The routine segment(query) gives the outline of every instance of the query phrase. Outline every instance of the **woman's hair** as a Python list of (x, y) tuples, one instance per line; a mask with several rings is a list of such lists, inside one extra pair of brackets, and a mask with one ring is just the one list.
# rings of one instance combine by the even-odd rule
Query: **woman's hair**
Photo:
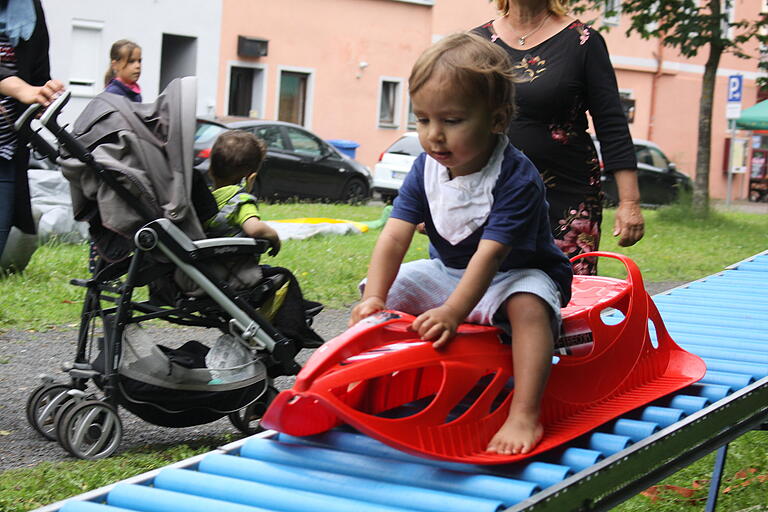
[[(557, 15), (564, 15), (568, 12), (564, 2), (561, 0), (546, 0), (547, 6), (547, 10)], [(510, 0), (493, 0), (497, 9), (501, 15), (505, 15), (509, 13)]]
[(421, 54), (413, 66), (409, 79), (409, 92), (411, 97), (433, 77), (439, 75), (458, 88), (462, 94), (485, 101), (491, 112), (500, 108), (505, 109), (510, 119), (515, 115), (515, 101), (514, 84), (518, 80), (507, 53), (500, 47), (477, 35), (470, 33), (457, 33), (445, 37), (430, 47)]
[(209, 171), (212, 177), (221, 182), (228, 182), (233, 184), (250, 174), (258, 171), (266, 155), (267, 148), (264, 142), (253, 133), (240, 130), (229, 130), (218, 136), (211, 150)]
[(113, 61), (119, 61), (130, 58), (130, 57), (135, 49), (140, 49), (141, 47), (134, 42), (126, 39), (122, 39), (113, 43), (110, 50), (110, 56), (109, 54), (110, 62), (107, 71), (105, 74), (104, 83), (105, 87), (116, 77), (112, 64)]

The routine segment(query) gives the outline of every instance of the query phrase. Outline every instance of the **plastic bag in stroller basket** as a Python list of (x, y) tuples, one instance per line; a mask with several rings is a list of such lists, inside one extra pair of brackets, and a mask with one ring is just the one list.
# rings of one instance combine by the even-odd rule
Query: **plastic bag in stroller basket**
[[(231, 336), (222, 335), (212, 349), (197, 341), (188, 341), (178, 348), (169, 348), (157, 343), (138, 325), (132, 324), (126, 327), (123, 343), (123, 354), (119, 368), (120, 380), (120, 403), (127, 409), (149, 422), (165, 426), (185, 426), (206, 423), (237, 410), (259, 397), (267, 387), (267, 373), (262, 361), (253, 358), (251, 352)], [(212, 368), (207, 363), (221, 366)]]

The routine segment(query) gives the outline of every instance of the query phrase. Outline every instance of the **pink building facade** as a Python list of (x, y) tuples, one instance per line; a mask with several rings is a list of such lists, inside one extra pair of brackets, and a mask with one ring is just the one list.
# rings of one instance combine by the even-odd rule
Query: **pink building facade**
[[(287, 120), (303, 125), (326, 139), (343, 139), (358, 143), (356, 159), (372, 168), (381, 153), (404, 132), (413, 129), (406, 83), (412, 63), (423, 49), (442, 36), (479, 25), (496, 15), (492, 4), (486, 0), (296, 0), (288, 4), (271, 0), (223, 0), (216, 114)], [(699, 102), (705, 54), (689, 60), (655, 42), (624, 36), (628, 20), (619, 16), (606, 36), (622, 94), (634, 105), (634, 117), (630, 127), (634, 137), (652, 140), (660, 145), (681, 171), (692, 176), (695, 171)], [(743, 109), (757, 101), (758, 49), (756, 44), (750, 51), (756, 57), (745, 61), (726, 54), (721, 61), (714, 103), (711, 178), (712, 197), (725, 197), (723, 166), (728, 128), (725, 117), (727, 76), (741, 73), (744, 83)], [(735, 18), (755, 18), (763, 7), (762, 0), (735, 0)], [(741, 198), (747, 195), (747, 178), (738, 175), (734, 181), (733, 198)]]

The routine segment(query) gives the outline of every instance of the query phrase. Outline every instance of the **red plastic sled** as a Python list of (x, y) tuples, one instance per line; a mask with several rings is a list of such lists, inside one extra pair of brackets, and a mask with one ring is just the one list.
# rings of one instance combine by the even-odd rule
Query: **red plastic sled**
[[(621, 260), (628, 270), (627, 280), (590, 276), (575, 276), (572, 301), (563, 310), (564, 330), (542, 403), (543, 439), (532, 452), (524, 455), (500, 455), (484, 451), (489, 441), (506, 418), (513, 391), (511, 347), (501, 343), (501, 333), (497, 328), (468, 324), (461, 325), (454, 340), (439, 352), (408, 329), (415, 317), (391, 311), (369, 317), (318, 349), (298, 376), (292, 389), (280, 393), (263, 418), (262, 425), (295, 436), (315, 435), (345, 423), (387, 444), (417, 455), (458, 462), (480, 464), (502, 464), (524, 459), (573, 439), (622, 414), (702, 379), (706, 369), (702, 359), (681, 349), (669, 335), (652, 300), (643, 287), (641, 273), (633, 261), (622, 255), (597, 251), (579, 257), (607, 256)], [(624, 319), (612, 326), (603, 322), (600, 314), (608, 307), (623, 312)], [(654, 346), (649, 331), (649, 320), (654, 323), (658, 342)]]

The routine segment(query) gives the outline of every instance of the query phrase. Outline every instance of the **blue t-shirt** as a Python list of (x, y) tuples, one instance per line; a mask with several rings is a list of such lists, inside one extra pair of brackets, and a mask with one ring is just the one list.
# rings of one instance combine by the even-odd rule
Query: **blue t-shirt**
[(548, 219), (548, 205), (545, 198), (545, 187), (537, 170), (524, 154), (509, 144), (505, 150), (500, 173), (492, 192), (493, 202), (490, 213), (484, 225), (454, 246), (436, 231), (431, 215), (424, 185), (424, 165), (426, 154), (422, 153), (416, 160), (403, 183), (395, 200), (390, 216), (414, 224), (424, 222), (427, 234), (436, 254), (447, 267), (465, 269), (476, 251), (481, 239), (493, 240), (513, 248), (500, 267), (500, 271), (521, 268), (537, 268), (548, 274), (557, 285), (561, 293), (562, 305), (566, 305), (571, 295), (572, 267), (568, 259), (554, 243)]

